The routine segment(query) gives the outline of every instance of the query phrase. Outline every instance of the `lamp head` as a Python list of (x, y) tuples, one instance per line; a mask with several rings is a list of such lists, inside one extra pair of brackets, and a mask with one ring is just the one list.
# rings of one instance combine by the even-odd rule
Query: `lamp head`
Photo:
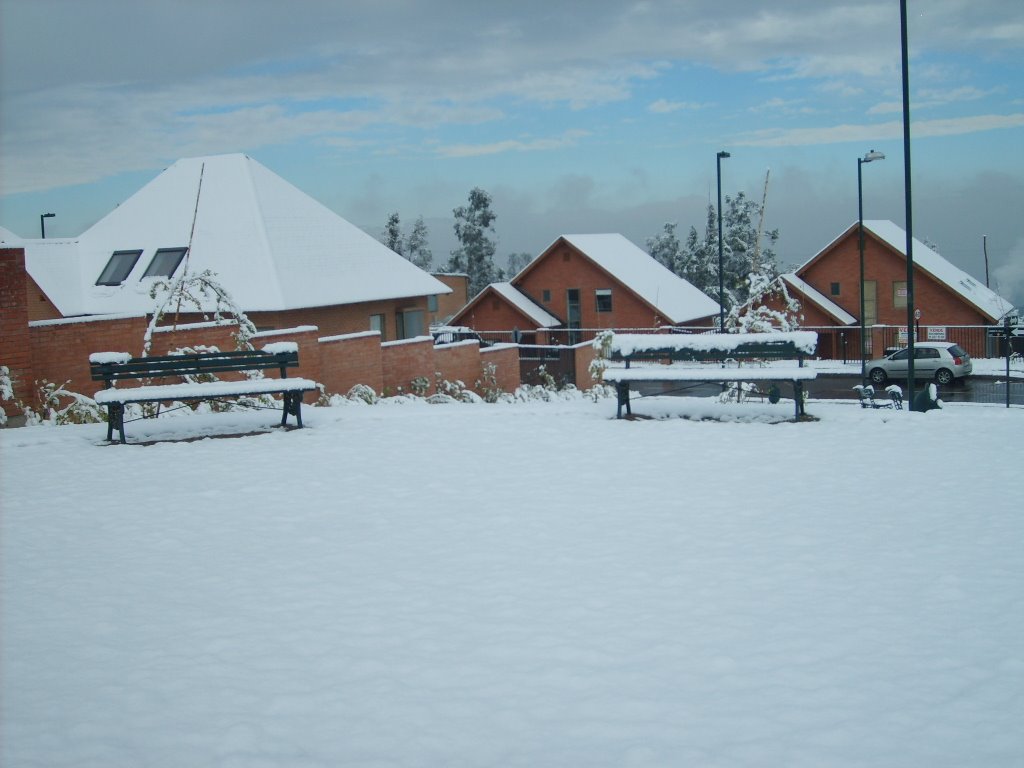
[(881, 160), (885, 159), (884, 153), (876, 151), (872, 149), (866, 154), (862, 160), (862, 162), (867, 163), (877, 160)]
[(46, 218), (55, 217), (55, 213), (45, 213), (40, 215), (42, 216), (40, 217)]
[(730, 153), (725, 151), (720, 151), (716, 154), (719, 159), (727, 158), (731, 157)]

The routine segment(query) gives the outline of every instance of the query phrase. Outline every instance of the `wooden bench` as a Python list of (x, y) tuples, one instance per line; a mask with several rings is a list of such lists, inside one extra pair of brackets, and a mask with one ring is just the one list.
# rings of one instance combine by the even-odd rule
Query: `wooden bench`
[[(108, 414), (107, 440), (111, 442), (114, 429), (118, 431), (121, 443), (125, 443), (125, 405), (131, 403), (220, 401), (226, 398), (280, 394), (283, 398), (281, 426), (286, 426), (288, 415), (295, 415), (298, 428), (302, 427), (301, 404), (305, 392), (319, 389), (316, 382), (302, 378), (287, 378), (287, 369), (298, 366), (298, 351), (292, 343), (269, 344), (263, 351), (253, 350), (193, 353), (135, 358), (126, 353), (96, 353), (90, 356), (91, 379), (105, 382), (106, 388), (95, 394), (96, 403), (107, 406)], [(115, 383), (130, 380), (160, 380), (170, 378), (216, 378), (215, 374), (242, 373), (279, 369), (280, 378), (248, 378), (160, 384), (149, 381), (143, 385), (131, 387), (115, 387)]]
[[(611, 360), (625, 363), (623, 368), (607, 368), (604, 372), (604, 381), (615, 384), (617, 395), (617, 418), (622, 418), (623, 409), (631, 416), (630, 385), (637, 383), (677, 383), (688, 386), (703, 383), (755, 382), (768, 383), (788, 382), (792, 384), (796, 419), (805, 414), (803, 382), (817, 378), (817, 371), (803, 366), (805, 357), (813, 353), (817, 343), (817, 333), (809, 331), (796, 331), (784, 333), (710, 334), (614, 334), (611, 343)], [(780, 366), (764, 365), (776, 361), (791, 361), (792, 365)], [(632, 363), (648, 363), (635, 368)]]

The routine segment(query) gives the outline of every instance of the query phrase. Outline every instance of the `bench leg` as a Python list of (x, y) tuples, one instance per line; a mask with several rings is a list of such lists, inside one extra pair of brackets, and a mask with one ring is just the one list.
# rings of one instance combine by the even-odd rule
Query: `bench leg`
[(284, 392), (281, 426), (286, 426), (288, 415), (295, 415), (298, 428), (303, 428), (301, 410), (301, 406), (304, 393), (300, 392)]
[(113, 431), (117, 428), (120, 443), (125, 444), (126, 442), (124, 427), (124, 413), (125, 407), (123, 403), (109, 403), (107, 406), (107, 441), (112, 443), (113, 437)]
[(616, 382), (617, 406), (617, 418), (621, 420), (623, 406), (625, 406), (627, 415), (631, 415), (631, 409), (629, 397), (629, 386), (628, 382)]

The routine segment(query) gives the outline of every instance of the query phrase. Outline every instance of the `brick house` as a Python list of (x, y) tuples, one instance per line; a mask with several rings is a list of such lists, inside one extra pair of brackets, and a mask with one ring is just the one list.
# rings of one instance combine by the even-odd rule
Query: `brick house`
[(23, 240), (28, 277), (30, 320), (102, 315), (145, 314), (154, 308), (148, 292), (154, 279), (211, 270), (260, 330), (316, 324), (324, 335), (379, 330), (384, 341), (425, 335), (437, 296), (451, 293), (451, 289), (244, 154), (180, 159), (76, 239)]
[[(802, 326), (834, 331), (820, 335), (818, 355), (828, 358), (845, 357), (857, 357), (859, 353), (861, 288), (857, 222), (792, 273), (779, 276), (789, 294), (801, 302)], [(920, 339), (951, 340), (964, 345), (973, 356), (986, 355), (984, 327), (996, 324), (1013, 308), (1010, 303), (915, 238), (913, 245), (915, 308), (921, 311), (919, 333)], [(864, 252), (865, 346), (869, 355), (879, 355), (886, 346), (904, 343), (907, 320), (907, 287), (906, 232), (890, 220), (864, 221)], [(775, 309), (780, 308), (778, 299), (769, 299), (763, 303)], [(957, 329), (977, 328), (972, 334)], [(898, 329), (901, 325), (904, 330), (902, 338)]]
[(490, 284), (452, 319), (451, 324), (469, 326), (480, 332), (520, 331), (524, 341), (557, 341), (571, 344), (591, 338), (594, 329), (647, 328), (678, 325), (711, 325), (719, 310), (718, 304), (695, 287), (669, 270), (620, 234), (562, 235), (508, 282)]

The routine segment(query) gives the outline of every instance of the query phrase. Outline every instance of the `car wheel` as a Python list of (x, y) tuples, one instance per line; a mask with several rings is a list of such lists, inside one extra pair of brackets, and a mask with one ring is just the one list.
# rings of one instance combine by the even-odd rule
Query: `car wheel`
[(938, 384), (945, 386), (950, 385), (954, 380), (953, 373), (947, 369), (940, 369), (936, 372), (935, 379)]
[(875, 368), (870, 371), (869, 377), (873, 384), (883, 384), (887, 381), (888, 377), (885, 371), (880, 368)]

